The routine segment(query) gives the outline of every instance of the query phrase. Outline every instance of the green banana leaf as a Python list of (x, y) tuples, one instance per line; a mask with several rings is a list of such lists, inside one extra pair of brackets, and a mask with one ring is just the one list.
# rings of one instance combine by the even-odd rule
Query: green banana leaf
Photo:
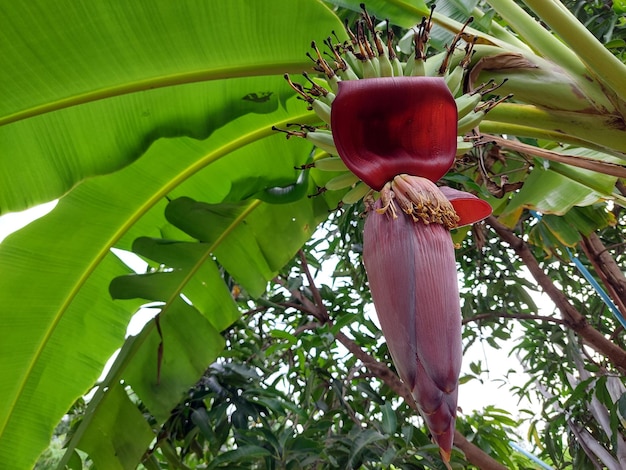
[(4, 46), (0, 59), (2, 99), (0, 103), (0, 136), (3, 170), (0, 174), (0, 213), (18, 210), (59, 197), (85, 178), (114, 171), (134, 161), (158, 138), (185, 135), (204, 138), (227, 117), (233, 118), (246, 112), (271, 111), (271, 103), (266, 102), (272, 89), (249, 89), (238, 97), (238, 106), (231, 106), (232, 94), (199, 95), (194, 83), (223, 78), (300, 72), (311, 67), (305, 54), (314, 38), (320, 42), (332, 29), (341, 34), (343, 26), (322, 3), (313, 0), (254, 2), (235, 0), (226, 2), (147, 0), (132, 1), (106, 0), (98, 3), (70, 0), (52, 2), (38, 0), (26, 2), (4, 2), (0, 7), (0, 41)]
[[(270, 187), (288, 185), (299, 176), (293, 167), (306, 161), (312, 147), (303, 141), (288, 141), (271, 131), (271, 126), (312, 119), (301, 102), (285, 101), (292, 93), (278, 72), (302, 70), (310, 66), (304, 54), (319, 31), (341, 30), (342, 25), (323, 4), (313, 1), (276, 1), (268, 2), (137, 1), (133, 2), (32, 2), (0, 5), (2, 42), (9, 45), (0, 59), (4, 94), (0, 114), (3, 170), (0, 174), (0, 210), (15, 210), (65, 195), (51, 213), (9, 237), (0, 245), (1, 340), (0, 345), (0, 459), (6, 468), (29, 468), (47, 444), (53, 429), (73, 402), (92, 386), (112, 352), (123, 343), (126, 326), (139, 301), (111, 301), (108, 291), (110, 281), (130, 271), (109, 251), (112, 246), (128, 247), (134, 238), (170, 229), (162, 215), (168, 198), (186, 194), (212, 203), (240, 199)], [(194, 314), (190, 324), (204, 325), (204, 337), (220, 331), (209, 321)], [(212, 348), (202, 359), (205, 368), (220, 348)], [(109, 400), (113, 409), (120, 397)]]
[[(617, 179), (616, 177), (578, 168), (555, 162), (536, 160), (535, 166), (525, 180), (522, 188), (512, 195), (506, 206), (498, 214), (499, 220), (507, 226), (512, 227), (517, 223), (524, 209), (530, 209), (545, 214), (564, 216), (575, 206), (584, 207), (589, 206), (603, 200), (614, 200), (622, 206), (625, 200), (619, 195), (614, 193), (614, 189)], [(586, 149), (574, 148), (567, 148), (560, 151), (566, 155), (582, 156), (612, 163), (620, 161), (615, 157)], [(576, 230), (584, 233), (588, 231), (588, 227), (582, 227)]]
[[(141, 238), (132, 246), (137, 253), (168, 266), (168, 270), (140, 275), (129, 275), (115, 278), (109, 287), (113, 298), (140, 298), (164, 302), (161, 312), (118, 357), (111, 372), (90, 404), (86, 419), (81, 424), (71, 444), (70, 451), (77, 447), (88, 452), (100, 468), (128, 468), (137, 464), (138, 453), (123, 455), (114, 449), (133, 449), (140, 440), (146, 449), (154, 435), (132, 435), (112, 432), (118, 427), (141, 429), (144, 418), (134, 413), (120, 415), (116, 422), (107, 417), (115, 414), (119, 401), (108, 398), (109, 388), (116, 388), (122, 380), (143, 403), (159, 423), (164, 421), (189, 387), (199, 379), (208, 364), (221, 350), (224, 341), (216, 332), (230, 325), (238, 316), (232, 297), (210, 255), (214, 253), (221, 265), (233, 267), (229, 272), (238, 282), (252, 281), (263, 287), (311, 236), (317, 224), (327, 217), (329, 206), (323, 198), (305, 198), (279, 206), (255, 200), (249, 203), (210, 205), (183, 198), (172, 201), (166, 211), (170, 220), (187, 227), (205, 241), (197, 243)], [(99, 445), (98, 435), (111, 436)], [(191, 305), (181, 300), (179, 292), (184, 293)], [(101, 422), (108, 423), (103, 431)], [(251, 251), (249, 245), (259, 249)]]
[(537, 219), (537, 223), (529, 233), (529, 242), (541, 248), (549, 256), (556, 254), (563, 257), (567, 249), (575, 247), (580, 241), (582, 236), (586, 236), (595, 231), (616, 223), (614, 216), (611, 212), (606, 212), (603, 207), (585, 206), (587, 207), (575, 207), (562, 216), (546, 214)]

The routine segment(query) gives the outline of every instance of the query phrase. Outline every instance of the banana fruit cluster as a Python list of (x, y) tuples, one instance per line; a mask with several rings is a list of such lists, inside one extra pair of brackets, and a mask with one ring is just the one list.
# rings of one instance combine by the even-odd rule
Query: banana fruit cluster
[(458, 119), (456, 156), (460, 157), (472, 150), (476, 139), (470, 135), (490, 110), (501, 101), (508, 99), (510, 95), (502, 98), (495, 96), (485, 101), (485, 96), (490, 95), (501, 85), (490, 81), (467, 92), (463, 92), (463, 84), (468, 66), (471, 60), (474, 42), (466, 42), (463, 52), (458, 49), (463, 37), (463, 30), (473, 19), (467, 21), (445, 52), (426, 58), (426, 53), (432, 25), (432, 18), (425, 19), (413, 29), (413, 52), (403, 63), (397, 55), (393, 33), (388, 24), (384, 24), (386, 39), (385, 43), (373, 17), (362, 7), (363, 11), (354, 31), (347, 29), (350, 40), (339, 44), (333, 42), (330, 37), (323, 42), (329, 53), (325, 56), (314, 41), (311, 45), (314, 53), (308, 55), (313, 62), (313, 69), (323, 75), (324, 79), (312, 78), (305, 72), (306, 86), (293, 81), (288, 74), (284, 76), (290, 85), (325, 124), (319, 127), (301, 126), (298, 131), (277, 129), (287, 133), (287, 137), (294, 136), (305, 138), (320, 150), (314, 162), (314, 167), (322, 171), (347, 172), (327, 181), (326, 190), (343, 190), (350, 188), (341, 201), (346, 204), (356, 203), (372, 189), (350, 172), (339, 156), (333, 137), (331, 125), (332, 106), (340, 81), (387, 77), (400, 77), (435, 76), (443, 78), (456, 102)]

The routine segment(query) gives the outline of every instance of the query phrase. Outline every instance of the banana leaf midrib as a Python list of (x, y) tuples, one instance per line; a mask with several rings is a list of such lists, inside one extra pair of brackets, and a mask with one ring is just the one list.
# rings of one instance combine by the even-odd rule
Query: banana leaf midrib
[(263, 64), (255, 67), (245, 66), (214, 68), (177, 74), (160, 76), (100, 89), (93, 90), (60, 99), (22, 110), (0, 117), (0, 126), (6, 125), (26, 119), (64, 109), (100, 100), (159, 88), (182, 85), (214, 80), (264, 75), (283, 75), (287, 73), (298, 73), (311, 67), (310, 60), (300, 62), (290, 62), (271, 64)]

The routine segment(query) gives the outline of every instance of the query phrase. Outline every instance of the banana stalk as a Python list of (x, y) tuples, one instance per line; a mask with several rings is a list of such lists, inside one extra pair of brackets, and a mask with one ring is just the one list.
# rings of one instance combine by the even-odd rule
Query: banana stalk
[[(588, 70), (592, 72), (615, 93), (622, 102), (626, 104), (626, 65), (619, 60), (584, 27), (574, 15), (570, 12), (557, 0), (525, 0), (525, 2), (544, 22), (548, 24), (561, 39), (577, 56), (585, 65)], [(626, 112), (626, 107), (622, 107), (622, 112)]]
[[(601, 147), (604, 151), (612, 153), (618, 152), (621, 157), (626, 159), (626, 129), (623, 122), (619, 116), (607, 114), (587, 114), (572, 112), (543, 109), (536, 106), (508, 103), (502, 103), (491, 110), (488, 115), (491, 121), (551, 131), (556, 136), (555, 141), (569, 141), (569, 137), (588, 143), (596, 147)], [(492, 128), (488, 132), (501, 132)], [(487, 131), (486, 127), (481, 127), (482, 131)]]
[[(575, 53), (553, 35), (523, 9), (512, 0), (488, 0), (488, 2), (494, 9), (508, 24), (515, 31), (540, 55), (558, 64), (576, 76), (584, 76), (586, 72), (585, 66)], [(553, 0), (540, 0), (549, 3)]]

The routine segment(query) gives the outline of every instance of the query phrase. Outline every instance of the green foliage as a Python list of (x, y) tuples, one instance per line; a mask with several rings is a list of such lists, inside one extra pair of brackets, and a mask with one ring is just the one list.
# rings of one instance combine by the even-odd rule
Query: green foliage
[(626, 21), (624, 15), (626, 12), (626, 5), (622, 0), (618, 0), (611, 2), (607, 2), (600, 0), (589, 1), (575, 0), (565, 0), (564, 3), (589, 30), (612, 51), (623, 60), (626, 58)]

